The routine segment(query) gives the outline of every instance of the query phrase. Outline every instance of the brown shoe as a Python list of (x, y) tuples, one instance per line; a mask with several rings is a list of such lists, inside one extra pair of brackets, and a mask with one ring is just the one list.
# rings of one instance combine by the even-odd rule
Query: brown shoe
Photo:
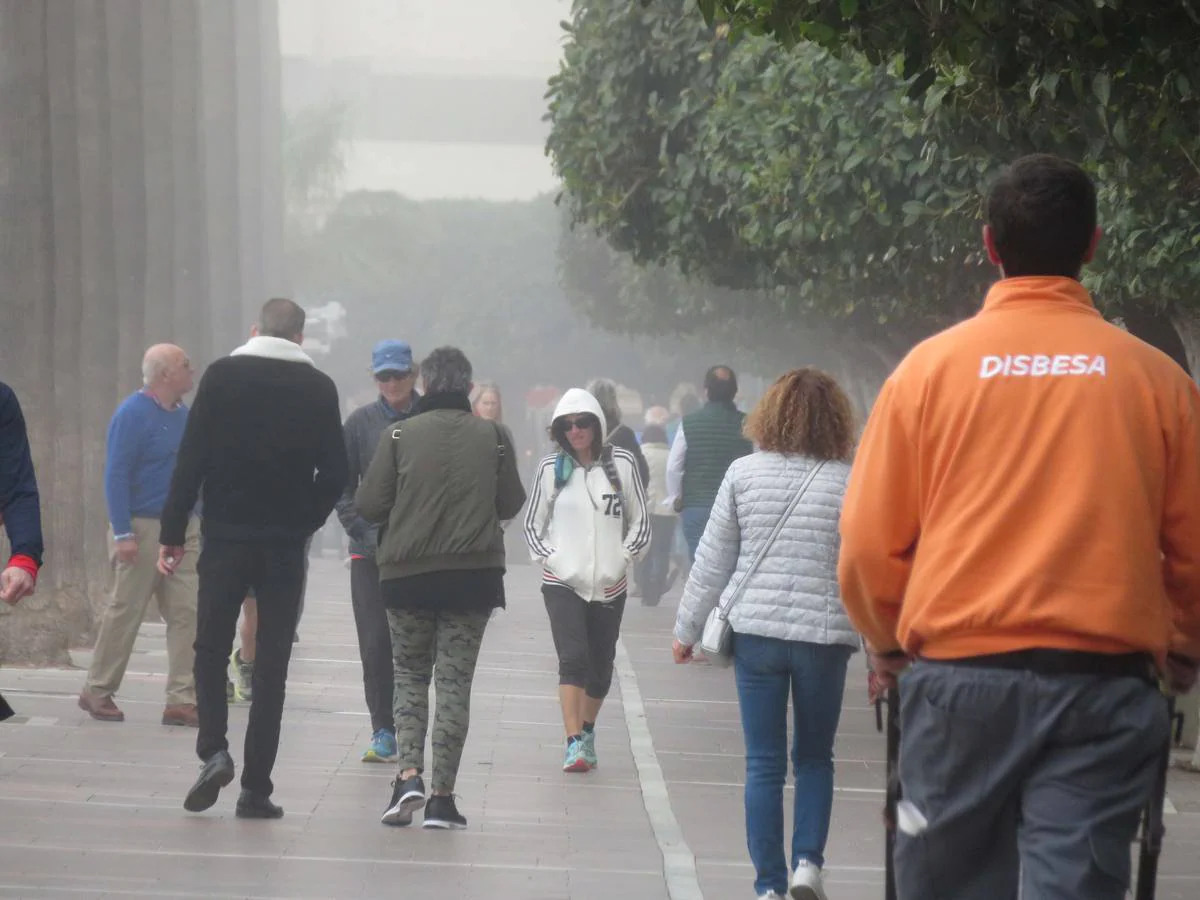
[(116, 705), (111, 696), (99, 696), (85, 688), (81, 693), (78, 702), (79, 707), (88, 713), (94, 719), (101, 721), (112, 721), (117, 722), (124, 721), (125, 715)]
[(197, 707), (193, 704), (184, 704), (180, 705), (172, 705), (165, 707), (162, 718), (162, 725), (182, 726), (198, 728), (199, 724)]

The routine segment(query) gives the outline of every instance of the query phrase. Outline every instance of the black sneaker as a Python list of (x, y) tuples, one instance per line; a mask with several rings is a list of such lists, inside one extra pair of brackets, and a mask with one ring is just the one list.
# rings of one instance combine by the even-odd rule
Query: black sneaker
[(218, 798), (220, 790), (232, 782), (235, 772), (234, 762), (227, 751), (219, 751), (202, 766), (201, 774), (188, 793), (184, 802), (184, 808), (190, 812), (201, 812), (213, 806)]
[(412, 822), (413, 813), (426, 805), (425, 788), (422, 778), (418, 775), (402, 781), (398, 776), (393, 782), (393, 791), (391, 800), (380, 820), (382, 824), (399, 827), (409, 826)]
[(247, 790), (242, 790), (236, 806), (236, 817), (247, 819), (277, 819), (283, 817), (284, 811), (281, 807), (273, 803), (268, 797), (257, 794)]
[(454, 796), (434, 796), (430, 798), (425, 811), (423, 827), (448, 830), (462, 830), (467, 828), (467, 819), (458, 812)]

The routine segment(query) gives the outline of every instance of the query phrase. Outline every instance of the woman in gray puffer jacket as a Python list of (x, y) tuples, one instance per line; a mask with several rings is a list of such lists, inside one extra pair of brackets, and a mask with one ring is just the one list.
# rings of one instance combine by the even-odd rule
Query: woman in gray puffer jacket
[[(833, 743), (838, 724), (848, 659), (860, 643), (840, 600), (837, 575), (839, 517), (854, 443), (853, 416), (848, 398), (830, 375), (808, 367), (790, 372), (777, 380), (747, 419), (744, 431), (758, 451), (733, 463), (726, 474), (696, 556), (676, 620), (675, 661), (687, 662), (712, 609), (732, 596), (790, 504), (816, 466), (820, 468), (729, 612), (737, 686), (746, 748), (745, 808), (748, 848), (757, 873), (755, 888), (762, 899), (825, 900), (821, 876), (833, 798)], [(790, 883), (784, 851), (783, 788), (787, 772), (787, 705), (790, 690), (796, 724), (791, 754), (796, 774)]]

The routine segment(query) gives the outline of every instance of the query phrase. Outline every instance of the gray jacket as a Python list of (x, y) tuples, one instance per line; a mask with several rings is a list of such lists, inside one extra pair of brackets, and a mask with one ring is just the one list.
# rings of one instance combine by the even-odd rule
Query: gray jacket
[[(729, 620), (734, 632), (805, 642), (859, 646), (859, 639), (842, 605), (838, 586), (839, 518), (850, 465), (826, 461), (732, 609)], [(734, 461), (724, 477), (678, 610), (675, 635), (680, 642), (690, 646), (699, 642), (708, 613), (720, 602), (724, 603), (738, 584), (816, 462), (806, 457), (761, 451)]]
[(365, 475), (378, 447), (382, 434), (394, 423), (409, 418), (416, 409), (419, 396), (414, 392), (409, 412), (397, 413), (380, 398), (353, 411), (347, 418), (343, 426), (343, 433), (349, 464), (349, 474), (346, 487), (336, 505), (336, 513), (349, 538), (350, 555), (374, 558), (377, 552), (378, 528), (365, 520), (359, 513), (354, 501), (356, 489)]

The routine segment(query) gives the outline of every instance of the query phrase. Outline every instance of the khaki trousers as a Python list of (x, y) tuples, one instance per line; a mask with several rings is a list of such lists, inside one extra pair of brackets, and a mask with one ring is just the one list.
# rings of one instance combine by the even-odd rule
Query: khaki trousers
[(113, 533), (109, 533), (110, 555), (114, 568), (115, 584), (102, 618), (87, 681), (88, 690), (99, 696), (111, 696), (119, 689), (151, 597), (155, 597), (166, 625), (168, 670), (166, 705), (195, 704), (194, 669), (198, 579), (196, 567), (199, 553), (199, 521), (193, 516), (188, 525), (184, 557), (173, 576), (164, 578), (157, 570), (159, 550), (159, 523), (157, 519), (135, 518), (131, 524), (138, 543), (138, 555), (131, 564), (116, 560)]

